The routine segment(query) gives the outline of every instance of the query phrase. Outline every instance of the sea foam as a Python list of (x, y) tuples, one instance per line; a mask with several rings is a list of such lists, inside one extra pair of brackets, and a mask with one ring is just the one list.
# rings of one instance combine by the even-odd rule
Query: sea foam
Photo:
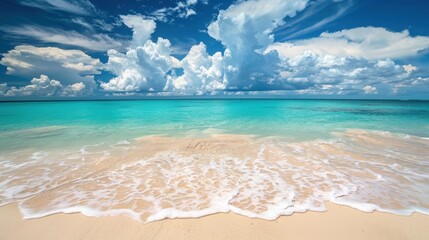
[(2, 154), (0, 164), (0, 205), (17, 201), (24, 218), (37, 218), (57, 213), (79, 212), (88, 216), (104, 216), (125, 215), (141, 222), (147, 222), (170, 218), (193, 218), (221, 212), (232, 212), (250, 217), (272, 220), (284, 215), (308, 211), (325, 211), (325, 202), (329, 201), (369, 212), (374, 210), (404, 215), (409, 215), (415, 212), (429, 214), (429, 140), (410, 135), (406, 136), (382, 132), (359, 130), (350, 130), (336, 133), (331, 140), (320, 140), (290, 143), (280, 138), (256, 138), (252, 136), (213, 134), (205, 138), (153, 136), (119, 142), (115, 144), (98, 144), (83, 147), (78, 151), (22, 151)]

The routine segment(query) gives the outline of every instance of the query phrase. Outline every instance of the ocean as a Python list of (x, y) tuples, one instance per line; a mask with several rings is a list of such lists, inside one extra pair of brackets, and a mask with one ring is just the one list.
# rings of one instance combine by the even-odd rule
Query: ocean
[(325, 211), (325, 201), (350, 206), (363, 211), (380, 211), (403, 215), (409, 215), (415, 212), (429, 214), (429, 101), (329, 100), (220, 100), (159, 100), (6, 102), (0, 103), (0, 205), (17, 202), (24, 218), (35, 218), (62, 212), (79, 212), (89, 216), (126, 215), (143, 223), (168, 218), (198, 217), (219, 212), (233, 212), (247, 216), (272, 220), (279, 216), (308, 211)]

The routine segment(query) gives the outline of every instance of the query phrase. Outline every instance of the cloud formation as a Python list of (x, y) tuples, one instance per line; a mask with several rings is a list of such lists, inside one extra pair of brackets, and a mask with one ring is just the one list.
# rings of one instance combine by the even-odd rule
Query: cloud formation
[(42, 42), (50, 43), (54, 43), (62, 45), (79, 47), (94, 51), (106, 51), (110, 49), (117, 49), (121, 48), (125, 42), (111, 38), (109, 35), (100, 33), (83, 34), (76, 31), (67, 31), (59, 29), (42, 27), (41, 26), (25, 25), (24, 26), (12, 27), (5, 27), (1, 28), (2, 31), (11, 34), (25, 38), (29, 38), (36, 39)]
[(192, 47), (184, 59), (181, 59), (180, 66), (183, 70), (183, 75), (177, 77), (169, 75), (169, 79), (172, 86), (167, 86), (166, 90), (178, 91), (183, 93), (200, 95), (209, 92), (223, 90), (225, 89), (228, 83), (226, 79), (224, 79), (223, 72), (223, 57), (220, 51), (211, 56), (207, 53), (205, 43), (201, 43)]
[(178, 60), (171, 56), (171, 44), (168, 39), (158, 38), (157, 42), (153, 42), (149, 38), (156, 26), (155, 22), (150, 19), (146, 19), (142, 16), (138, 15), (121, 16), (124, 23), (133, 30), (133, 36), (132, 43), (125, 54), (115, 50), (110, 50), (107, 52), (109, 59), (104, 69), (111, 72), (117, 76), (106, 83), (100, 83), (101, 88), (106, 91), (162, 91), (166, 83), (166, 74), (171, 68), (178, 64)]
[[(305, 12), (296, 17), (289, 20), (286, 24), (275, 29), (275, 34), (277, 39), (281, 39), (281, 41), (288, 39), (292, 39), (309, 33), (314, 32), (326, 26), (345, 15), (352, 9), (356, 2), (353, 0), (323, 1), (311, 1), (306, 8)], [(318, 19), (316, 15), (320, 17)], [(330, 10), (334, 9), (334, 11)]]
[(367, 94), (376, 94), (377, 92), (377, 88), (369, 85), (367, 85), (361, 90), (364, 90), (364, 93)]
[(187, 0), (185, 1), (179, 1), (176, 5), (175, 7), (167, 7), (159, 9), (154, 11), (150, 14), (155, 20), (165, 22), (166, 22), (173, 19), (170, 18), (173, 16), (180, 18), (187, 18), (193, 15), (197, 14), (194, 8), (197, 3), (200, 2), (204, 4), (207, 4), (207, 0), (200, 1), (196, 0)]
[[(17, 0), (18, 4), (30, 7), (38, 8), (47, 12), (43, 13), (43, 18), (32, 16), (30, 21), (16, 21), (21, 23), (16, 25), (14, 20), (0, 26), (0, 30), (8, 37), (22, 41), (32, 41), (36, 40), (39, 43), (50, 43), (60, 47), (67, 46), (75, 47), (97, 52), (104, 52), (110, 49), (120, 49), (127, 44), (123, 37), (117, 34), (110, 36), (110, 32), (119, 24), (110, 21), (114, 18), (108, 16), (103, 12), (99, 10), (88, 0)], [(38, 20), (43, 19), (43, 22)]]
[[(169, 40), (161, 37), (153, 39), (157, 24), (153, 17), (140, 15), (120, 15), (118, 25), (122, 24), (132, 30), (131, 41), (118, 41), (105, 34), (88, 34), (34, 26), (2, 29), (16, 35), (25, 35), (42, 41), (74, 46), (100, 52), (107, 51), (107, 59), (105, 64), (80, 50), (68, 50), (52, 47), (36, 47), (28, 45), (20, 45), (4, 54), (0, 64), (7, 66), (7, 74), (33, 79), (29, 85), (17, 87), (0, 84), (0, 91), (3, 96), (45, 95), (58, 96), (85, 94), (91, 93), (116, 96), (143, 95), (180, 95), (251, 94), (262, 92), (314, 95), (356, 95), (372, 97), (400, 94), (429, 88), (428, 70), (414, 62), (415, 66), (407, 62), (409, 57), (418, 56), (429, 49), (429, 37), (413, 36), (407, 30), (395, 32), (379, 27), (362, 27), (322, 33), (319, 37), (275, 43), (274, 31), (286, 28), (297, 14), (313, 4), (306, 0), (249, 0), (236, 2), (220, 12), (207, 28), (208, 35), (222, 44), (223, 50), (211, 53), (204, 42), (195, 43), (180, 61), (171, 55), (178, 46), (172, 46)], [(198, 0), (188, 0), (177, 3), (177, 6), (161, 10), (158, 21), (164, 21), (171, 16), (186, 18), (193, 14)], [(95, 27), (86, 21), (85, 14), (75, 11), (71, 21), (91, 32), (105, 27), (106, 32), (114, 26), (101, 22)], [(330, 22), (342, 15), (351, 5), (351, 1), (346, 1), (345, 7), (319, 23)], [(104, 71), (111, 73), (113, 77), (95, 82), (94, 77)], [(85, 0), (77, 0), (68, 3), (83, 7)], [(50, 0), (38, 0), (32, 5), (45, 4), (50, 4)], [(52, 7), (56, 11), (66, 11), (58, 5)], [(313, 30), (311, 26), (303, 31)], [(306, 18), (305, 13), (299, 17)], [(315, 24), (313, 28), (321, 27)]]
[(224, 53), (218, 52), (211, 56), (206, 52), (206, 47), (203, 43), (193, 46), (184, 59), (180, 62), (180, 66), (183, 70), (183, 74), (178, 76), (171, 74), (167, 77), (168, 81), (166, 89), (189, 94), (210, 94), (216, 91), (247, 91), (262, 88), (276, 88), (271, 81), (274, 77), (276, 64), (280, 60), (275, 52), (263, 53), (263, 51), (274, 39), (272, 32), (277, 26), (284, 24), (283, 19), (287, 16), (292, 17), (299, 11), (305, 8), (307, 1), (303, 0), (290, 1), (270, 0), (269, 4), (265, 1), (253, 1), (240, 2), (220, 12), (216, 20), (208, 26), (208, 34), (223, 44), (225, 48)]
[[(378, 89), (384, 89), (384, 94), (391, 95), (397, 93), (400, 88), (404, 89), (411, 86), (416, 86), (424, 82), (417, 83), (414, 79), (418, 78), (418, 73), (417, 69), (410, 71), (415, 66), (409, 65), (402, 66), (389, 59), (378, 59), (370, 60), (362, 58), (352, 57), (342, 57), (330, 55), (322, 55), (308, 50), (303, 53), (292, 58), (282, 58), (281, 68), (279, 68), (278, 81), (283, 83), (285, 89), (289, 88), (299, 94), (313, 94), (326, 95), (337, 94), (341, 95), (352, 94), (356, 95), (361, 94), (375, 94), (379, 93)], [(409, 83), (404, 85), (398, 85), (398, 83)]]
[(369, 59), (396, 58), (401, 58), (415, 56), (424, 50), (429, 49), (429, 37), (424, 37), (418, 36), (416, 37), (410, 36), (409, 31), (405, 30), (401, 32), (391, 32), (384, 28), (376, 27), (360, 27), (331, 33), (322, 33), (319, 37), (282, 43), (276, 43), (269, 46), (268, 50), (277, 50), (282, 57), (294, 57), (300, 55), (305, 51), (309, 50), (318, 54), (327, 55), (331, 55), (343, 57), (359, 57)]
[(67, 85), (75, 83), (82, 82), (89, 88), (96, 89), (96, 84), (94, 80), (94, 75), (99, 74), (102, 67), (102, 65), (99, 59), (93, 58), (80, 50), (66, 50), (54, 47), (38, 47), (27, 45), (20, 45), (3, 54), (3, 58), (0, 61), (1, 64), (7, 67), (7, 74), (29, 78), (42, 75), (47, 75), (56, 79), (61, 79), (62, 83)]
[(61, 11), (73, 14), (82, 15), (90, 15), (96, 13), (97, 11), (94, 5), (88, 0), (18, 0), (23, 5), (38, 8), (43, 10), (52, 11)]
[[(228, 90), (232, 91), (257, 89), (261, 87), (260, 85), (268, 86), (274, 72), (274, 68), (279, 59), (276, 53), (261, 53), (265, 48), (273, 42), (274, 38), (272, 34), (273, 29), (284, 23), (283, 19), (288, 16), (292, 17), (299, 11), (303, 10), (306, 6), (307, 0), (286, 1), (278, 0), (263, 1), (254, 0), (240, 2), (220, 12), (216, 20), (208, 26), (208, 34), (213, 38), (219, 41), (224, 45), (225, 49), (223, 56), (219, 53), (208, 57), (218, 59), (222, 58), (222, 62), (216, 64), (219, 73), (216, 79), (209, 82), (215, 81), (217, 88), (223, 87), (223, 90)], [(189, 67), (184, 76), (178, 77), (175, 81), (184, 82), (185, 78), (192, 76), (197, 76), (202, 74), (191, 74)], [(199, 92), (211, 91), (213, 88), (207, 88), (208, 84), (200, 84), (203, 88), (199, 88)], [(195, 82), (195, 78), (187, 81), (189, 83)], [(208, 63), (212, 60), (208, 58)]]
[(21, 87), (8, 87), (6, 83), (0, 85), (0, 96), (15, 97), (20, 96), (24, 96), (28, 97), (30, 96), (34, 97), (36, 96), (40, 97), (61, 96), (80, 96), (84, 94), (86, 87), (84, 83), (80, 82), (65, 86), (60, 83), (60, 81), (54, 80), (45, 75), (40, 75), (40, 78), (34, 78), (31, 80), (31, 84)]
[(155, 30), (156, 26), (156, 22), (151, 19), (145, 19), (145, 17), (140, 15), (120, 15), (121, 19), (124, 24), (131, 29), (132, 29), (133, 34), (132, 39), (132, 43), (130, 47), (135, 47), (143, 45), (150, 37)]
[[(107, 69), (118, 76), (100, 86), (107, 91), (139, 92), (162, 91), (162, 95), (170, 93), (174, 95), (189, 94), (218, 94), (224, 92), (240, 92), (289, 90), (297, 94), (319, 94), (323, 95), (340, 94), (379, 94), (379, 89), (392, 94), (417, 82), (410, 80), (416, 78), (417, 67), (410, 65), (399, 66), (390, 57), (403, 57), (417, 54), (427, 46), (427, 37), (411, 37), (407, 31), (399, 33), (388, 31), (382, 28), (359, 28), (324, 34), (317, 38), (292, 42), (274, 43), (273, 30), (284, 24), (285, 17), (292, 17), (307, 6), (308, 2), (304, 0), (290, 1), (270, 0), (270, 5), (265, 1), (252, 0), (239, 2), (220, 12), (216, 20), (208, 26), (208, 34), (223, 44), (225, 48), (224, 52), (217, 52), (212, 55), (208, 54), (204, 42), (193, 46), (188, 53), (180, 62), (170, 56), (171, 50), (170, 41), (160, 38), (156, 44), (149, 39), (156, 27), (156, 23), (139, 15), (121, 17), (124, 23), (133, 30), (132, 44), (125, 55), (112, 50), (108, 52), (109, 60)], [(399, 85), (398, 82), (410, 82), (406, 85)]]

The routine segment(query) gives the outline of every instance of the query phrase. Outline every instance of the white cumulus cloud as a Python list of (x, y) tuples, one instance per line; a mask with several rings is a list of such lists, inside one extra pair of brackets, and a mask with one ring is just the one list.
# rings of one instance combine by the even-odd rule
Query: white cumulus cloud
[(407, 73), (411, 73), (417, 70), (417, 67), (410, 64), (406, 65), (404, 65), (402, 66)]
[(132, 46), (130, 47), (135, 47), (143, 45), (150, 37), (153, 32), (155, 31), (156, 25), (155, 21), (151, 19), (145, 19), (145, 17), (140, 15), (120, 15), (121, 19), (124, 24), (128, 27), (132, 29), (133, 33), (132, 42)]
[(363, 90), (365, 94), (377, 94), (377, 88), (373, 86), (367, 85), (361, 90)]
[(177, 93), (200, 94), (211, 94), (215, 91), (246, 91), (262, 89), (274, 89), (278, 87), (274, 81), (277, 65), (280, 61), (276, 52), (263, 53), (264, 49), (274, 41), (272, 30), (284, 23), (283, 19), (288, 16), (292, 17), (299, 11), (303, 10), (307, 4), (308, 0), (295, 0), (291, 1), (273, 0), (266, 1), (258, 0), (250, 0), (235, 3), (225, 10), (221, 10), (215, 21), (208, 26), (208, 34), (213, 38), (221, 42), (225, 48), (223, 54), (219, 52), (209, 56), (203, 43), (193, 46), (184, 59), (180, 63), (180, 67), (184, 70), (182, 75), (176, 76), (176, 72), (169, 74), (166, 89), (171, 89)]
[(169, 70), (178, 64), (178, 60), (171, 56), (171, 44), (168, 39), (158, 38), (157, 43), (149, 39), (156, 26), (155, 21), (146, 19), (142, 16), (138, 15), (129, 15), (121, 17), (125, 24), (133, 30), (133, 35), (132, 44), (128, 49), (126, 53), (122, 53), (116, 50), (109, 50), (108, 55), (109, 59), (105, 67), (106, 70), (111, 72), (117, 76), (106, 83), (101, 83), (100, 87), (106, 91), (159, 91), (163, 90), (167, 82), (166, 75)]
[(283, 24), (283, 19), (288, 16), (293, 17), (299, 11), (303, 10), (307, 4), (308, 0), (294, 0), (290, 1), (278, 0), (271, 0), (267, 1), (259, 0), (250, 0), (231, 5), (227, 10), (221, 10), (216, 20), (208, 26), (208, 32), (210, 36), (219, 41), (233, 52), (239, 52), (260, 49), (265, 47), (272, 42), (274, 37), (272, 34), (273, 29)]
[(360, 27), (331, 33), (326, 32), (321, 34), (319, 37), (282, 43), (275, 43), (269, 46), (267, 51), (276, 49), (282, 57), (294, 57), (299, 55), (308, 50), (323, 55), (333, 55), (343, 57), (359, 57), (368, 59), (397, 58), (401, 58), (418, 55), (422, 51), (429, 48), (429, 37), (418, 36), (414, 37), (410, 35), (409, 31), (405, 30), (401, 32), (391, 32), (384, 28), (376, 27)]
[(192, 47), (186, 57), (180, 62), (180, 66), (183, 68), (184, 74), (172, 80), (173, 89), (172, 90), (190, 93), (202, 94), (206, 92), (224, 90), (228, 82), (223, 77), (223, 59), (222, 54), (218, 52), (211, 56), (207, 53), (205, 43), (201, 43)]
[[(21, 96), (38, 94), (46, 96), (75, 95), (91, 92), (96, 86), (94, 76), (104, 70), (115, 75), (108, 82), (99, 81), (99, 85), (104, 94), (116, 96), (147, 95), (236, 94), (264, 92), (303, 94), (329, 95), (336, 94), (366, 95), (377, 94), (400, 94), (418, 89), (422, 92), (429, 87), (427, 75), (428, 71), (422, 67), (404, 63), (408, 57), (417, 56), (429, 48), (429, 37), (413, 36), (406, 30), (401, 32), (393, 32), (381, 27), (360, 27), (330, 33), (326, 32), (314, 38), (284, 42), (274, 42), (273, 31), (282, 26), (287, 26), (285, 22), (307, 7), (309, 0), (244, 0), (236, 2), (226, 9), (220, 11), (216, 19), (208, 26), (207, 33), (224, 46), (225, 51), (209, 54), (204, 43), (194, 44), (181, 61), (170, 55), (178, 46), (172, 46), (168, 39), (160, 38), (156, 40), (150, 39), (158, 24), (153, 19), (140, 15), (120, 15), (121, 22), (132, 30), (132, 38), (127, 48), (120, 48), (107, 38), (96, 35), (91, 39), (81, 40), (85, 38), (77, 33), (68, 37), (70, 45), (85, 47), (89, 49), (107, 49), (108, 61), (104, 64), (79, 50), (67, 50), (51, 47), (43, 48), (25, 45), (18, 46), (3, 55), (0, 63), (7, 67), (7, 74), (32, 78), (31, 84), (21, 87), (11, 87), (6, 84), (0, 84), (0, 94)], [(162, 18), (173, 14), (185, 18), (196, 13), (193, 7), (199, 2), (196, 0), (179, 1), (175, 7), (158, 12)], [(44, 41), (59, 42), (66, 40), (52, 32), (45, 32), (39, 38)], [(28, 28), (28, 34), (36, 36), (42, 30)], [(87, 23), (74, 17), (76, 23), (88, 29)]]
[[(359, 94), (363, 89), (365, 94), (372, 94), (379, 93), (378, 88), (381, 87), (385, 94), (395, 94), (397, 91), (393, 89), (410, 86), (413, 81), (418, 77), (406, 70), (403, 66), (399, 65), (390, 59), (384, 59), (372, 60), (354, 57), (341, 57), (330, 55), (323, 55), (310, 51), (306, 51), (299, 55), (289, 58), (282, 58), (281, 66), (278, 70), (278, 78), (275, 82), (284, 89), (290, 89), (302, 94)], [(398, 86), (398, 83), (406, 83), (410, 83), (406, 85), (402, 84)]]
[(7, 74), (12, 75), (31, 78), (35, 76), (39, 76), (43, 74), (53, 77), (55, 79), (61, 79), (63, 84), (69, 85), (74, 83), (83, 82), (88, 88), (95, 88), (96, 84), (94, 80), (94, 74), (99, 74), (102, 67), (102, 65), (99, 59), (93, 58), (80, 50), (66, 50), (54, 47), (38, 47), (27, 45), (20, 45), (4, 54), (0, 62), (1, 64), (7, 67)]
[(12, 97), (23, 96), (36, 96), (40, 97), (59, 96), (78, 96), (83, 94), (85, 89), (85, 84), (81, 82), (65, 86), (60, 83), (60, 81), (52, 79), (45, 75), (40, 75), (40, 78), (34, 78), (31, 80), (31, 84), (21, 87), (17, 87), (13, 86), (9, 88), (6, 83), (0, 85), (0, 96)]
[(208, 34), (215, 39), (221, 42), (225, 47), (223, 64), (224, 68), (224, 78), (228, 83), (227, 89), (232, 90), (249, 90), (263, 88), (275, 88), (272, 83), (274, 76), (273, 74), (279, 59), (276, 52), (262, 53), (265, 48), (275, 40), (272, 32), (275, 28), (284, 24), (284, 18), (295, 16), (297, 12), (302, 10), (307, 6), (308, 0), (296, 0), (292, 1), (274, 0), (265, 1), (259, 0), (250, 0), (244, 1), (231, 5), (228, 9), (220, 11), (217, 19), (208, 26)]

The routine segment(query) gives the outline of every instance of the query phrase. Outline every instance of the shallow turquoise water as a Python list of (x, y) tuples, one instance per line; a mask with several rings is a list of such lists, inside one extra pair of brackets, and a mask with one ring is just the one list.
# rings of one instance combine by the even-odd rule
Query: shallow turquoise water
[(25, 147), (43, 148), (48, 147), (69, 147), (125, 140), (148, 135), (197, 135), (215, 133), (252, 134), (259, 136), (280, 136), (295, 142), (330, 137), (332, 132), (350, 129), (363, 129), (378, 130), (429, 137), (429, 102), (405, 101), (310, 100), (142, 100), (140, 101), (81, 101), (59, 102), (32, 102), (0, 103), (0, 150), (15, 149)]
[[(179, 217), (188, 218), (229, 211), (247, 216), (272, 220), (295, 212), (325, 211), (324, 202), (328, 201), (369, 212), (375, 210), (408, 216), (415, 212), (429, 214), (429, 102), (405, 101), (288, 100), (143, 100), (139, 101), (93, 101), (0, 103), (0, 205), (17, 202), (25, 218), (36, 218), (63, 212), (80, 212), (88, 216), (125, 215), (142, 222)], [(237, 136), (224, 137), (212, 136), (206, 139), (184, 138), (180, 136), (202, 137), (217, 133), (253, 135), (257, 138)], [(149, 135), (171, 135), (167, 138), (149, 137), (136, 142), (132, 140)]]

